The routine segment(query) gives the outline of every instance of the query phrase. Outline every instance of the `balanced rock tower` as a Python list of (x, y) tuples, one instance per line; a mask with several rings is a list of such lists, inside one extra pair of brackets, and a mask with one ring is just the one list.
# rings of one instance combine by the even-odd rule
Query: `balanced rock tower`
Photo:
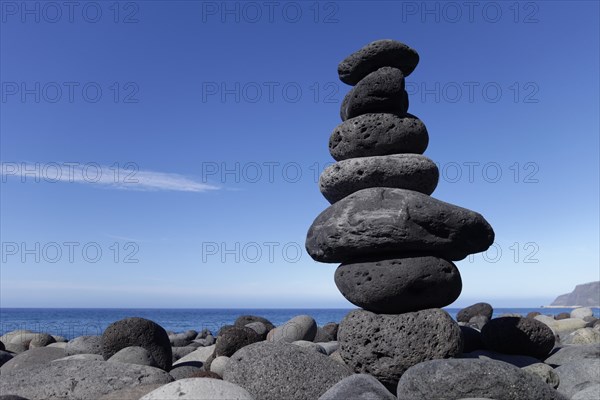
[(438, 184), (439, 174), (436, 163), (421, 154), (427, 149), (429, 138), (427, 129), (421, 120), (407, 112), (409, 104), (404, 80), (417, 66), (419, 57), (416, 51), (402, 43), (391, 40), (381, 40), (368, 44), (339, 63), (338, 71), (341, 81), (354, 86), (344, 98), (340, 114), (343, 122), (333, 130), (329, 143), (330, 153), (337, 162), (324, 170), (319, 183), (322, 194), (332, 204), (317, 217), (307, 233), (306, 249), (314, 260), (327, 263), (341, 263), (335, 274), (335, 283), (344, 297), (362, 309), (350, 312), (340, 324), (338, 336), (341, 358), (357, 373), (371, 374), (390, 388), (394, 388), (402, 374), (410, 367), (423, 361), (456, 356), (463, 350), (460, 328), (442, 308), (458, 298), (462, 288), (461, 276), (453, 261), (460, 260), (473, 253), (484, 251), (493, 243), (495, 233), (487, 221), (478, 213), (429, 197)]

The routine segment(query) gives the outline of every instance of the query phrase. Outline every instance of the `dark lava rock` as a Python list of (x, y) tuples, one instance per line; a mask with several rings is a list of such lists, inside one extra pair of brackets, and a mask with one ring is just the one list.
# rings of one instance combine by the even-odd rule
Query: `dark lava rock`
[(472, 359), (449, 359), (428, 361), (417, 365), (407, 370), (399, 381), (397, 389), (398, 400), (442, 400), (468, 398), (487, 398), (501, 400), (566, 400), (566, 398), (538, 378), (514, 366), (500, 361)]
[(192, 363), (188, 364), (184, 363), (180, 365), (174, 365), (172, 369), (168, 373), (176, 380), (185, 379), (194, 377), (199, 372), (205, 372), (202, 366), (198, 365), (201, 363)]
[(284, 399), (305, 400), (316, 400), (331, 387), (351, 373), (346, 368), (323, 354), (288, 343), (276, 342), (258, 342), (242, 348), (231, 357), (224, 371), (223, 379), (243, 387), (257, 399), (266, 400), (280, 400)]
[(222, 380), (222, 377), (215, 373), (210, 371), (198, 371), (190, 376), (190, 378), (208, 378)]
[(350, 55), (338, 64), (338, 70), (339, 77), (341, 81), (350, 85), (354, 85), (370, 73), (382, 67), (388, 66), (397, 68), (401, 70), (405, 76), (410, 75), (416, 67), (419, 61), (419, 55), (415, 50), (400, 42), (393, 40), (378, 40), (368, 44)]
[(144, 348), (150, 352), (156, 363), (162, 369), (167, 371), (171, 368), (172, 362), (172, 351), (170, 341), (166, 331), (160, 326), (154, 322), (146, 319), (135, 317), (120, 320), (113, 323), (107, 327), (102, 336), (102, 355), (106, 361), (120, 350), (127, 347), (136, 346)]
[(334, 203), (359, 190), (374, 187), (381, 187), (398, 188), (412, 190), (429, 195), (435, 190), (439, 177), (439, 172), (435, 163), (425, 156), (416, 154), (399, 154), (395, 155), (366, 157), (344, 160), (327, 167), (322, 173), (319, 180), (320, 191), (330, 203)]
[(368, 188), (354, 193), (327, 208), (314, 221), (307, 234), (306, 248), (311, 257), (317, 261), (329, 263), (354, 261), (372, 256), (382, 258), (388, 255), (394, 256), (400, 253), (427, 253), (451, 260), (460, 260), (472, 253), (484, 251), (494, 242), (494, 231), (485, 219), (480, 214), (433, 198), (424, 194), (404, 189), (378, 188)]
[(6, 349), (3, 342), (1, 340), (0, 342), (0, 351), (5, 351)]
[(260, 322), (264, 324), (268, 331), (272, 330), (275, 326), (272, 322), (265, 318), (259, 316), (247, 315), (242, 315), (235, 320), (234, 325), (234, 326), (239, 327), (243, 327), (250, 323), (256, 322)]
[(377, 261), (343, 264), (338, 267), (335, 273), (335, 283), (342, 294), (346, 299), (359, 307), (376, 313), (395, 314), (432, 308), (440, 308), (448, 305), (455, 301), (461, 293), (462, 283), (459, 271), (453, 263), (437, 257), (413, 257), (411, 258), (399, 258)]
[(216, 342), (215, 353), (215, 357), (222, 356), (230, 357), (232, 355), (238, 350), (245, 346), (259, 341), (262, 339), (260, 335), (252, 329), (247, 327), (235, 327), (228, 330), (220, 336), (219, 336)]
[(468, 322), (469, 326), (475, 327), (476, 329), (480, 330), (488, 323), (490, 319), (486, 316), (482, 315), (477, 315), (473, 317)]
[(532, 318), (532, 319), (539, 315), (541, 315), (541, 313), (534, 311), (533, 312), (529, 312), (526, 316), (526, 318)]
[(427, 148), (429, 141), (427, 129), (421, 120), (410, 114), (403, 117), (387, 113), (368, 113), (347, 120), (336, 127), (330, 137), (329, 142), (329, 151), (333, 158), (337, 161), (353, 158), (407, 153), (422, 154)]
[(394, 315), (377, 314), (363, 310), (354, 310), (347, 315), (340, 324), (338, 335), (339, 349), (341, 357), (354, 372), (370, 374), (388, 387), (395, 385), (402, 374), (410, 367), (427, 360), (457, 356), (462, 350), (461, 332), (458, 326), (445, 311), (438, 309), (429, 309), (420, 311)]
[(235, 328), (235, 326), (233, 325), (223, 325), (219, 330), (217, 333), (217, 337), (223, 335), (226, 331), (230, 329)]
[(534, 319), (515, 317), (504, 317), (493, 319), (484, 326), (482, 330), (482, 339), (488, 349), (501, 353), (510, 354), (528, 355), (540, 359), (544, 359), (554, 347), (555, 341), (554, 333), (548, 326)]
[(328, 342), (337, 340), (337, 336), (339, 324), (332, 322), (326, 324), (322, 327), (318, 327), (316, 336), (313, 341), (316, 342)]
[(342, 121), (345, 121), (363, 114), (372, 113), (389, 113), (404, 117), (408, 109), (408, 95), (405, 89), (404, 77), (401, 71), (397, 68), (383, 67), (369, 74), (356, 85), (345, 97), (342, 103), (340, 114)]
[(491, 319), (493, 314), (493, 309), (491, 305), (487, 303), (477, 303), (460, 310), (457, 314), (457, 322), (469, 322), (474, 316), (481, 315), (485, 316), (489, 319)]
[(467, 326), (459, 326), (462, 333), (463, 343), (463, 353), (469, 353), (480, 349), (484, 349), (485, 347), (482, 340), (480, 331)]

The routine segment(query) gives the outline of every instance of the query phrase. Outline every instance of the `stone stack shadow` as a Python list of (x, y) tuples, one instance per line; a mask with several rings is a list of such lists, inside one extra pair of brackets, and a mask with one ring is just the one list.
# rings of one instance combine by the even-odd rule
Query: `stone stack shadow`
[(401, 375), (410, 367), (424, 361), (455, 356), (463, 351), (460, 328), (442, 308), (457, 300), (462, 288), (460, 273), (453, 262), (473, 253), (484, 251), (494, 242), (494, 230), (480, 214), (430, 197), (438, 184), (439, 174), (436, 164), (423, 154), (429, 144), (429, 136), (424, 123), (417, 117), (407, 113), (409, 103), (404, 80), (417, 66), (419, 59), (417, 52), (404, 44), (391, 40), (381, 40), (369, 44), (343, 60), (338, 67), (339, 79), (353, 87), (343, 100), (340, 115), (343, 122), (333, 130), (329, 143), (330, 153), (337, 162), (323, 171), (319, 183), (322, 194), (332, 204), (315, 219), (307, 234), (306, 249), (314, 260), (329, 263), (341, 263), (335, 274), (335, 283), (344, 297), (362, 309), (350, 312), (340, 324), (338, 336), (341, 357), (354, 372), (371, 374), (390, 388), (396, 385)]

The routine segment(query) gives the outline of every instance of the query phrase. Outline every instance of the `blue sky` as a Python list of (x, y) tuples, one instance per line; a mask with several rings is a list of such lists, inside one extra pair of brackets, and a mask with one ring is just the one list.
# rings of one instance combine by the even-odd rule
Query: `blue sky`
[(339, 105), (349, 87), (337, 80), (337, 62), (372, 40), (387, 38), (403, 41), (418, 51), (422, 61), (407, 80), (411, 112), (424, 120), (431, 138), (426, 155), (439, 163), (442, 177), (433, 197), (481, 212), (496, 230), (496, 245), (488, 252), (458, 262), (464, 289), (455, 307), (483, 299), (497, 306), (539, 306), (583, 283), (599, 279), (599, 9), (596, 1), (480, 2), (470, 8), (462, 2), (247, 2), (172, 1), (82, 2), (72, 9), (59, 3), (2, 1), (0, 37), (1, 110), (0, 119), (2, 175), (0, 199), (2, 256), (0, 306), (11, 307), (348, 307), (332, 281), (336, 265), (314, 263), (304, 250), (305, 233), (313, 220), (328, 204), (318, 191), (317, 175), (331, 160), (327, 146), (330, 133), (339, 122)]

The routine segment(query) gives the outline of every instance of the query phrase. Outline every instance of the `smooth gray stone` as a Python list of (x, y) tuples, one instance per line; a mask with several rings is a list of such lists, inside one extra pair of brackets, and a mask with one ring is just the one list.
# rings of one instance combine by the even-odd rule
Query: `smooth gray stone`
[(339, 349), (339, 343), (336, 341), (331, 341), (329, 342), (315, 342), (319, 345), (324, 349), (326, 354), (330, 355)]
[(364, 157), (345, 160), (336, 163), (327, 167), (320, 176), (319, 183), (320, 190), (323, 195), (330, 203), (334, 203), (359, 190), (374, 187), (384, 187), (406, 189), (415, 191), (430, 195), (436, 188), (439, 177), (439, 172), (435, 163), (427, 157), (417, 154), (397, 154), (395, 155)]
[(0, 400), (30, 400), (23, 397), (14, 395), (0, 395)]
[(21, 353), (15, 356), (0, 367), (2, 375), (11, 371), (32, 367), (49, 363), (54, 360), (61, 358), (65, 356), (64, 349), (41, 347), (39, 348), (34, 348)]
[(481, 315), (491, 319), (493, 315), (493, 309), (491, 305), (487, 303), (481, 302), (464, 308), (460, 310), (457, 314), (457, 322), (469, 322), (473, 317)]
[(531, 318), (513, 317), (502, 317), (493, 319), (486, 324), (481, 330), (482, 340), (488, 349), (501, 353), (510, 354), (526, 355), (543, 360), (550, 352), (554, 348), (555, 342), (554, 334), (550, 328), (543, 323)]
[(378, 314), (363, 310), (355, 310), (346, 315), (340, 324), (338, 336), (340, 354), (348, 366), (356, 373), (365, 373), (373, 376), (389, 388), (396, 385), (401, 375), (410, 367), (427, 360), (457, 356), (462, 350), (462, 339), (460, 329), (447, 312), (440, 309), (430, 309), (394, 315)]
[(74, 360), (87, 360), (104, 361), (103, 357), (101, 355), (95, 354), (74, 354), (76, 355), (67, 356), (51, 361), (54, 362), (65, 361)]
[(555, 371), (558, 375), (560, 380), (558, 391), (570, 398), (580, 391), (591, 385), (600, 384), (600, 359), (582, 359), (584, 360), (574, 361), (560, 366), (555, 369)]
[(143, 396), (164, 385), (156, 384), (152, 384), (150, 385), (142, 385), (131, 388), (126, 388), (115, 391), (102, 396), (97, 400), (139, 400)]
[(577, 392), (572, 398), (572, 400), (596, 400), (600, 399), (600, 384), (596, 384), (588, 386), (586, 388), (582, 390)]
[(379, 259), (404, 253), (424, 252), (450, 260), (460, 260), (470, 254), (484, 251), (494, 242), (494, 231), (485, 219), (478, 213), (433, 198), (424, 194), (404, 189), (378, 188), (368, 188), (354, 193), (327, 208), (314, 221), (307, 234), (306, 248), (311, 257), (317, 261), (329, 263), (354, 261), (358, 258), (375, 257)]
[(215, 350), (215, 357), (224, 356), (230, 357), (232, 355), (238, 350), (245, 346), (262, 340), (262, 337), (252, 329), (247, 327), (234, 327), (225, 332), (217, 338)]
[(449, 359), (447, 360), (434, 360), (425, 362), (408, 369), (400, 379), (397, 388), (398, 400), (441, 400), (480, 397), (502, 400), (566, 400), (566, 398), (539, 379), (518, 368), (503, 362), (491, 360), (467, 359)]
[(191, 346), (185, 346), (183, 347), (172, 347), (173, 362), (174, 362), (196, 350), (196, 348)]
[(175, 380), (178, 380), (190, 378), (195, 374), (201, 371), (204, 371), (204, 366), (199, 363), (186, 363), (182, 364), (176, 365), (168, 372)]
[(413, 115), (409, 114), (403, 117), (387, 113), (368, 113), (346, 120), (336, 127), (329, 138), (329, 151), (333, 158), (337, 161), (353, 158), (407, 153), (422, 154), (427, 148), (429, 141), (428, 132), (423, 122)]
[(95, 400), (105, 394), (124, 388), (147, 384), (165, 384), (172, 381), (171, 375), (157, 368), (121, 363), (108, 363), (104, 361), (79, 361), (52, 362), (48, 364), (35, 366), (25, 369), (11, 371), (0, 376), (0, 393), (7, 393), (16, 394), (34, 400), (44, 400), (53, 398), (75, 400)]
[(268, 332), (267, 328), (264, 323), (260, 322), (256, 321), (258, 322), (253, 322), (246, 325), (245, 327), (254, 330), (262, 339), (266, 338), (266, 336)]
[(544, 382), (554, 388), (559, 387), (560, 379), (558, 375), (551, 366), (544, 363), (535, 363), (521, 368), (522, 370), (540, 378)]
[(554, 366), (561, 366), (561, 365), (584, 359), (600, 359), (600, 344), (593, 344), (591, 345), (570, 345), (559, 348), (550, 355), (545, 361), (545, 363)]
[(210, 371), (213, 372), (222, 377), (224, 373), (224, 371), (229, 361), (229, 357), (221, 356), (220, 357), (216, 357), (211, 363), (210, 367)]
[(176, 381), (155, 390), (143, 396), (140, 400), (254, 400), (252, 396), (244, 389), (231, 383), (216, 379), (206, 378), (199, 379), (197, 378), (191, 378)]
[(21, 343), (6, 343), (5, 346), (5, 350), (14, 353), (19, 354), (28, 350), (28, 347)]
[(405, 89), (404, 77), (402, 73), (399, 69), (390, 67), (383, 67), (370, 73), (364, 78), (352, 89), (348, 92), (342, 102), (340, 113), (341, 120), (345, 121), (363, 114), (374, 113), (389, 113), (404, 117), (406, 114), (409, 106), (408, 99), (408, 95)]
[(130, 346), (132, 347), (127, 347), (120, 350), (108, 359), (107, 362), (117, 362), (148, 366), (154, 367), (158, 367), (158, 366), (152, 355), (149, 350), (142, 347), (136, 346)]
[(287, 343), (277, 342), (261, 342), (252, 344), (241, 349), (232, 356), (226, 366), (223, 379), (236, 384), (248, 390), (255, 398), (263, 400), (280, 400), (284, 399), (307, 400), (317, 399), (331, 387), (342, 379), (351, 374), (347, 369), (325, 355)]
[(154, 322), (143, 318), (134, 317), (123, 319), (113, 323), (107, 327), (102, 336), (102, 354), (105, 360), (107, 360), (123, 348), (134, 346), (142, 347), (148, 350), (151, 354), (159, 368), (167, 371), (171, 368), (172, 362), (172, 350), (168, 335), (164, 329)]
[(492, 359), (493, 360), (505, 362), (520, 368), (540, 363), (540, 360), (529, 356), (523, 355), (516, 355), (504, 354), (491, 351), (487, 350), (478, 350), (467, 353), (460, 354), (460, 358)]
[(379, 381), (370, 375), (362, 374), (355, 374), (340, 381), (332, 387), (319, 398), (319, 400), (396, 400), (396, 397), (389, 392)]
[(102, 355), (102, 343), (101, 336), (81, 336), (68, 341), (65, 350), (65, 355), (69, 356), (77, 354), (97, 354)]
[(317, 352), (322, 354), (327, 355), (326, 351), (323, 347), (316, 343), (310, 341), (300, 340), (298, 341), (292, 342), (292, 344), (309, 350)]
[(373, 41), (350, 55), (338, 64), (338, 73), (341, 81), (350, 85), (355, 85), (368, 74), (382, 67), (388, 66), (397, 68), (401, 70), (405, 76), (409, 76), (416, 67), (419, 61), (419, 55), (415, 50), (400, 42), (388, 39)]
[(589, 327), (579, 329), (571, 333), (567, 336), (562, 339), (562, 344), (573, 344), (577, 345), (592, 344), (600, 344), (600, 331)]
[(270, 332), (270, 336), (268, 336), (267, 340), (277, 342), (284, 342), (291, 343), (300, 340), (313, 341), (317, 332), (317, 325), (315, 321), (311, 316), (305, 315), (300, 315), (291, 319), (282, 325), (277, 327)]
[(377, 313), (392, 314), (397, 314), (431, 308), (441, 308), (453, 303), (461, 293), (462, 283), (459, 271), (453, 263), (437, 257), (409, 257), (367, 262), (362, 262), (343, 264), (338, 267), (335, 273), (335, 282), (340, 292), (347, 300), (361, 308)]

